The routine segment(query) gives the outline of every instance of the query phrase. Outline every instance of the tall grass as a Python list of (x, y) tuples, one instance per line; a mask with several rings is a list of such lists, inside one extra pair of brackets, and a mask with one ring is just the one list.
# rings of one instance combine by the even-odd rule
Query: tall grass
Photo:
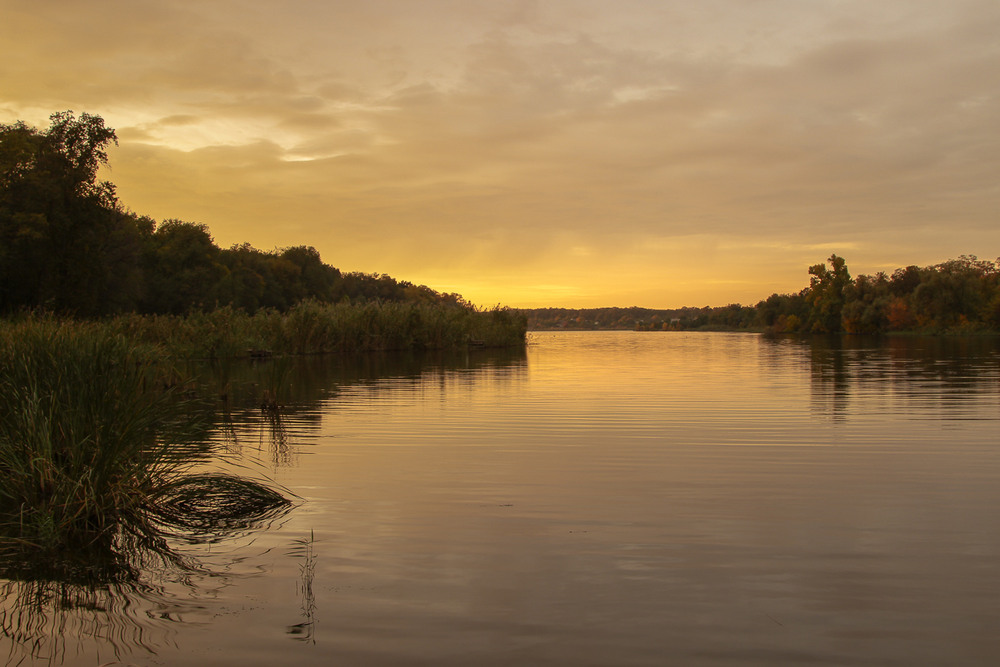
[(182, 372), (161, 362), (162, 351), (158, 346), (142, 343), (104, 324), (31, 316), (0, 323), (0, 600), (0, 635), (14, 640), (8, 660), (16, 660), (18, 652), (59, 661), (62, 649), (61, 623), (66, 611), (101, 609), (95, 637), (109, 640), (116, 652), (133, 641), (144, 646), (144, 625), (114, 611), (115, 604), (127, 611), (129, 590), (144, 595), (151, 586), (144, 573), (149, 569), (187, 574), (201, 568), (197, 562), (172, 546), (178, 541), (209, 541), (253, 531), (284, 515), (292, 504), (283, 494), (254, 480), (223, 474), (193, 474), (198, 461), (210, 455), (203, 430), (209, 423), (205, 402), (192, 395)]
[(179, 445), (185, 431), (184, 407), (165, 388), (149, 355), (122, 336), (109, 335), (98, 325), (31, 318), (0, 326), (0, 480), (0, 524), (4, 524), (0, 534), (40, 546), (51, 546), (86, 534), (97, 535), (113, 527), (120, 514), (141, 506), (157, 488), (181, 473), (191, 454)]
[(230, 358), (262, 353), (295, 355), (395, 350), (433, 350), (452, 349), (474, 344), (492, 347), (524, 346), (527, 325), (525, 317), (509, 309), (479, 310), (421, 303), (373, 302), (361, 304), (327, 304), (305, 300), (283, 314), (273, 311), (260, 311), (252, 315), (226, 307), (207, 313), (194, 313), (183, 317), (126, 315), (108, 321), (104, 324), (110, 332), (158, 350), (161, 355), (177, 358)]
[(185, 473), (193, 453), (187, 443), (199, 440), (184, 428), (189, 405), (183, 405), (175, 386), (184, 382), (184, 374), (165, 365), (163, 359), (221, 359), (252, 355), (300, 355), (391, 350), (443, 350), (469, 346), (508, 347), (524, 345), (527, 320), (516, 312), (500, 308), (485, 311), (451, 306), (411, 303), (324, 304), (306, 300), (284, 314), (265, 310), (252, 315), (229, 308), (184, 317), (127, 315), (96, 323), (30, 315), (0, 324), (0, 540), (48, 547), (113, 530), (123, 514), (145, 510)]
[(523, 345), (527, 321), (512, 311), (500, 308), (486, 311), (412, 303), (369, 303), (360, 305), (338, 304), (333, 305), (307, 301), (299, 304), (282, 318), (280, 329), (272, 328), (269, 345), (282, 353), (303, 354), (381, 350), (431, 350), (456, 348), (474, 343), (495, 347)]

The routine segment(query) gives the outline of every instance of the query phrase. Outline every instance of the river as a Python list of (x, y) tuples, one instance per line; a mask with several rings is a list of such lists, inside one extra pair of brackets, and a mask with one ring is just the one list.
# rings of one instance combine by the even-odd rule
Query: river
[[(11, 664), (242, 665), (990, 665), (1000, 663), (1000, 341), (988, 338), (779, 338), (721, 333), (535, 332), (526, 351), (276, 361), (224, 369), (231, 407), (208, 437), (220, 457), (208, 465), (270, 480), (296, 499), (295, 508), (262, 528), (175, 542), (190, 568), (145, 565), (141, 581), (80, 595), (68, 583), (37, 606), (11, 581), (0, 615), (0, 642), (8, 643)], [(280, 417), (262, 415), (252, 397), (267, 382), (279, 388)]]

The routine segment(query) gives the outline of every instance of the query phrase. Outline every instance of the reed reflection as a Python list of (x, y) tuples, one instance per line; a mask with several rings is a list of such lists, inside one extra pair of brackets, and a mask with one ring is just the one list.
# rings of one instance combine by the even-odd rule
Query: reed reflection
[(503, 386), (522, 376), (528, 366), (526, 350), (501, 348), (454, 351), (402, 352), (371, 353), (349, 357), (335, 356), (292, 357), (251, 360), (229, 360), (201, 366), (197, 371), (204, 394), (217, 397), (218, 405), (214, 437), (227, 455), (235, 457), (249, 456), (276, 469), (297, 465), (302, 446), (318, 436), (324, 415), (347, 393), (367, 389), (377, 393), (413, 390), (420, 387), (437, 386), (444, 401), (449, 387), (480, 388), (484, 386)]
[(234, 542), (281, 520), (294, 505), (282, 494), (258, 482), (229, 474), (190, 474), (175, 482), (144, 511), (124, 514), (113, 530), (94, 535), (92, 541), (53, 553), (41, 552), (33, 545), (4, 541), (0, 550), (0, 635), (10, 640), (8, 664), (31, 663), (62, 664), (68, 655), (92, 652), (99, 655), (111, 652), (117, 659), (139, 651), (155, 654), (169, 634), (169, 623), (181, 620), (176, 594), (167, 594), (167, 588), (184, 587), (193, 599), (199, 595), (196, 579), (226, 577), (226, 566), (212, 567), (199, 554), (201, 545)]
[(321, 356), (285, 357), (249, 360), (225, 360), (193, 366), (188, 372), (200, 378), (202, 393), (219, 398), (220, 411), (248, 412), (264, 407), (278, 405), (284, 415), (301, 414), (308, 418), (317, 404), (323, 400), (336, 397), (342, 388), (382, 381), (388, 378), (418, 380), (433, 375), (495, 369), (501, 374), (504, 368), (523, 366), (526, 362), (526, 352), (523, 348), (471, 349), (461, 351), (383, 352), (346, 356)]
[[(58, 664), (92, 655), (99, 665), (109, 659), (122, 660), (137, 652), (155, 654), (168, 645), (187, 615), (223, 581), (234, 577), (225, 553), (236, 560), (256, 534), (282, 522), (295, 504), (267, 483), (217, 472), (181, 475), (141, 511), (121, 515), (113, 530), (101, 532), (85, 545), (42, 556), (30, 545), (0, 540), (0, 635), (10, 647), (5, 660), (11, 664)], [(387, 353), (342, 357), (281, 358), (205, 363), (192, 369), (198, 379), (191, 406), (197, 413), (198, 428), (190, 432), (201, 444), (191, 445), (193, 466), (214, 468), (224, 459), (231, 465), (267, 464), (276, 469), (297, 465), (299, 450), (321, 423), (324, 404), (360, 387), (379, 392), (434, 383), (473, 387), (485, 382), (504, 384), (526, 368), (525, 350), (471, 350), (458, 353)], [(297, 587), (301, 600), (300, 617), (285, 628), (291, 640), (315, 643), (317, 605), (313, 585), (317, 561), (314, 538), (296, 541), (286, 555), (301, 562)]]
[(292, 624), (286, 628), (286, 633), (294, 640), (311, 644), (315, 644), (316, 618), (316, 600), (313, 585), (317, 560), (317, 555), (314, 548), (315, 534), (311, 531), (309, 537), (295, 540), (293, 548), (289, 551), (289, 555), (300, 560), (300, 577), (297, 583), (297, 591), (301, 598), (301, 618), (298, 623)]

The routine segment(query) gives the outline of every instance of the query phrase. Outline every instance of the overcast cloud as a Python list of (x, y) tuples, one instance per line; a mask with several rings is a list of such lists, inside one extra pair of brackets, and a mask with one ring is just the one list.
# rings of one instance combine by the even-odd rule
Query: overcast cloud
[(207, 223), (221, 246), (246, 241), (262, 248), (307, 244), (319, 249), (325, 261), (346, 270), (376, 271), (462, 294), (480, 304), (677, 306), (753, 302), (775, 291), (796, 291), (807, 283), (806, 267), (836, 253), (846, 257), (854, 274), (939, 262), (968, 252), (992, 259), (999, 255), (1000, 3), (986, 1), (840, 0), (589, 1), (381, 0), (365, 2), (94, 1), (0, 0), (0, 36), (9, 64), (0, 70), (0, 122), (22, 119), (44, 127), (51, 112), (68, 109), (100, 114), (121, 138), (109, 175), (125, 204), (140, 214)]

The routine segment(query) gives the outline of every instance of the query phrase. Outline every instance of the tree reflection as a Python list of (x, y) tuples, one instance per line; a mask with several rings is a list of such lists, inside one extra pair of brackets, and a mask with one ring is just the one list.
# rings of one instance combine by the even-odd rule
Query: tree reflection
[(834, 421), (845, 421), (850, 406), (851, 384), (851, 376), (844, 349), (844, 336), (814, 336), (810, 347), (811, 391), (814, 412), (829, 416)]
[[(924, 414), (931, 410), (943, 418), (960, 418), (973, 412), (976, 398), (991, 395), (1000, 379), (1000, 338), (989, 336), (918, 337), (827, 336), (764, 338), (773, 346), (797, 346), (808, 365), (813, 409), (816, 415), (841, 422), (851, 415), (893, 405), (898, 409), (908, 408), (909, 414)], [(933, 405), (927, 402), (936, 397)]]

